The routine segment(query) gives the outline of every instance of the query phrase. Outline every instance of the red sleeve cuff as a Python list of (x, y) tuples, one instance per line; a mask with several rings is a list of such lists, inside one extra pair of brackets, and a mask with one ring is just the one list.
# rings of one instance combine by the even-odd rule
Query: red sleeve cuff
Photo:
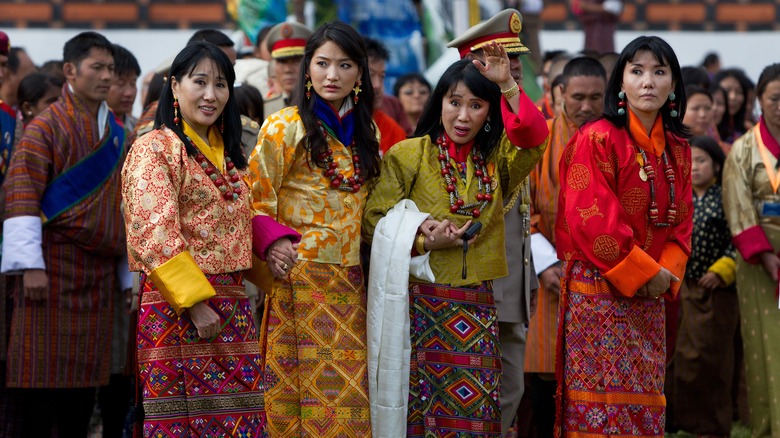
[(525, 92), (520, 92), (519, 97), (519, 107), (518, 114), (513, 113), (511, 108), (505, 98), (501, 99), (502, 116), (507, 136), (511, 143), (520, 148), (534, 148), (544, 143), (549, 134), (549, 129), (543, 115), (526, 94)]
[(629, 254), (619, 263), (611, 269), (603, 274), (606, 279), (623, 295), (629, 297), (633, 297), (639, 288), (645, 284), (660, 271), (661, 267), (655, 260), (638, 246), (634, 246)]
[(677, 282), (671, 282), (670, 289), (670, 295), (667, 295), (668, 298), (673, 299), (677, 296), (685, 273), (688, 256), (677, 242), (667, 242), (664, 246), (658, 263), (662, 266), (667, 269), (676, 277), (681, 280)]
[(266, 256), (266, 252), (272, 243), (281, 238), (287, 237), (294, 243), (299, 243), (302, 235), (293, 229), (279, 223), (270, 217), (265, 215), (257, 215), (252, 220), (252, 248), (255, 255), (265, 262)]
[(737, 235), (733, 237), (732, 241), (737, 249), (745, 260), (749, 263), (755, 264), (760, 262), (759, 254), (766, 251), (774, 252), (773, 248), (760, 225), (756, 225), (746, 229)]

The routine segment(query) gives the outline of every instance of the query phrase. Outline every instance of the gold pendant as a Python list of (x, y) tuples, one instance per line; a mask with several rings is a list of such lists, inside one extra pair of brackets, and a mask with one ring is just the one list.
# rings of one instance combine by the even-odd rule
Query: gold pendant
[(640, 167), (639, 174), (640, 179), (644, 182), (646, 182), (648, 178), (647, 174), (643, 167)]
[(351, 194), (347, 194), (345, 197), (344, 202), (346, 207), (352, 209), (355, 204), (355, 200)]

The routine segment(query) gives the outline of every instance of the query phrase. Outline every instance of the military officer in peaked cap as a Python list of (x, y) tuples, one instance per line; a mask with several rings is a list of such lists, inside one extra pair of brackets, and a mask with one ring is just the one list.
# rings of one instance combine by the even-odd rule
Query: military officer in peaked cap
[(264, 106), (264, 111), (267, 116), (289, 105), (292, 93), (297, 84), (306, 43), (313, 32), (304, 25), (296, 22), (284, 22), (276, 25), (270, 30), (267, 39), (267, 47), (272, 56), (270, 74), (282, 88), (279, 93), (266, 99)]

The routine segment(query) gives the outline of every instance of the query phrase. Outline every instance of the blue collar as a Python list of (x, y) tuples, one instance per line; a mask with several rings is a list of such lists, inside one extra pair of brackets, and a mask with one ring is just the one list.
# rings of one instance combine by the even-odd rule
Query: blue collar
[(322, 123), (328, 132), (341, 142), (343, 145), (348, 146), (352, 144), (355, 128), (355, 116), (351, 102), (348, 97), (346, 98), (341, 111), (336, 110), (331, 104), (320, 97), (315, 95), (314, 114)]

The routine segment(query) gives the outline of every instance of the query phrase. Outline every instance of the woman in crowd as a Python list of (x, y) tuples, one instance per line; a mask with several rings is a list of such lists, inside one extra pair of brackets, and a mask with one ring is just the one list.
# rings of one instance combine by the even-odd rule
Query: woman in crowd
[(264, 114), (263, 99), (259, 90), (253, 86), (248, 84), (239, 84), (235, 89), (236, 100), (241, 115), (242, 135), (242, 147), (247, 157), (250, 156), (256, 145), (260, 128), (265, 118)]
[(265, 436), (262, 385), (262, 361), (251, 306), (242, 286), (243, 272), (253, 267), (250, 239), (252, 214), (249, 199), (249, 187), (242, 180), (247, 164), (240, 142), (241, 130), (238, 110), (233, 91), (234, 73), (231, 62), (219, 47), (200, 41), (188, 46), (175, 57), (161, 95), (154, 130), (133, 144), (123, 170), (123, 194), (131, 271), (142, 271), (137, 337), (139, 377), (143, 393), (144, 422), (143, 431), (145, 437), (202, 436)]
[(409, 73), (398, 78), (393, 88), (393, 93), (399, 100), (408, 119), (412, 130), (406, 134), (412, 136), (431, 93), (431, 85), (423, 75), (419, 73)]
[(737, 260), (737, 285), (743, 340), (750, 420), (753, 436), (770, 436), (780, 434), (780, 403), (774, 395), (780, 393), (780, 365), (777, 360), (780, 355), (780, 346), (776, 341), (780, 333), (778, 310), (778, 271), (780, 263), (777, 253), (780, 248), (780, 196), (777, 192), (780, 185), (780, 176), (777, 165), (780, 157), (780, 64), (772, 64), (762, 71), (755, 89), (762, 115), (758, 123), (734, 143), (724, 165), (723, 203), (735, 246), (739, 253)]
[(705, 89), (696, 85), (687, 85), (685, 89), (687, 104), (683, 121), (684, 125), (690, 130), (691, 134), (699, 136), (708, 135), (708, 131), (712, 125), (712, 109), (713, 103), (711, 94)]
[(58, 78), (45, 73), (36, 72), (28, 75), (20, 81), (17, 96), (18, 107), (22, 116), (23, 124), (26, 125), (42, 111), (58, 99), (61, 94), (63, 82)]
[[(437, 436), (465, 434), (479, 429), (480, 436), (501, 436), (501, 413), (497, 402), (501, 365), (496, 314), (492, 291), (492, 280), (508, 274), (504, 251), (496, 251), (504, 239), (503, 195), (515, 191), (544, 152), (548, 130), (542, 115), (525, 93), (517, 87), (510, 74), (508, 57), (502, 45), (492, 43), (485, 46), (486, 64), (463, 59), (449, 67), (438, 83), (417, 126), (416, 137), (396, 144), (382, 160), (382, 174), (366, 205), (363, 235), (370, 241), (379, 221), (400, 201), (408, 199), (433, 217), (418, 227), (414, 255), (430, 254), (430, 266), (435, 279), (433, 284), (416, 277), (410, 277), (411, 361), (407, 436)], [(466, 243), (460, 238), (475, 220), (482, 223), (480, 235)]]
[(558, 258), (564, 261), (561, 288), (557, 374), (560, 389), (558, 403), (558, 425), (564, 434), (575, 432), (585, 434), (663, 436), (665, 419), (664, 381), (666, 360), (664, 300), (676, 297), (690, 250), (692, 202), (690, 149), (685, 139), (687, 130), (682, 123), (686, 102), (678, 60), (672, 48), (659, 37), (639, 37), (627, 45), (620, 55), (605, 92), (604, 117), (582, 127), (566, 148), (560, 163), (561, 188), (556, 228)]
[(712, 108), (711, 125), (707, 131), (707, 135), (718, 142), (726, 155), (727, 155), (731, 149), (731, 144), (722, 140), (720, 132), (720, 128), (724, 119), (727, 109), (728, 96), (725, 90), (717, 84), (713, 84), (709, 89), (710, 94), (712, 97)]
[(673, 390), (668, 400), (674, 427), (699, 436), (716, 436), (725, 437), (730, 436), (733, 416), (732, 390), (735, 379), (735, 343), (731, 341), (738, 335), (738, 304), (734, 284), (736, 272), (735, 253), (721, 198), (721, 177), (725, 155), (717, 141), (707, 136), (696, 136), (691, 139), (693, 202), (694, 211), (691, 250), (684, 281), (680, 291), (681, 315), (674, 358), (673, 374), (669, 376)]
[(713, 85), (717, 85), (724, 89), (727, 95), (727, 110), (718, 126), (718, 130), (722, 140), (730, 144), (738, 138), (748, 129), (752, 126), (751, 114), (748, 111), (749, 91), (752, 87), (751, 81), (740, 69), (727, 69), (721, 70), (713, 77)]
[(253, 206), (261, 215), (255, 218), (254, 248), (276, 278), (272, 293), (266, 295), (264, 326), (265, 398), (271, 436), (326, 436), (371, 437), (366, 367), (366, 296), (360, 259), (361, 223), (368, 185), (379, 173), (379, 147), (372, 119), (374, 99), (365, 46), (359, 34), (346, 24), (337, 22), (320, 26), (307, 41), (299, 80), (296, 105), (269, 116), (262, 127), (256, 149), (250, 159)]

